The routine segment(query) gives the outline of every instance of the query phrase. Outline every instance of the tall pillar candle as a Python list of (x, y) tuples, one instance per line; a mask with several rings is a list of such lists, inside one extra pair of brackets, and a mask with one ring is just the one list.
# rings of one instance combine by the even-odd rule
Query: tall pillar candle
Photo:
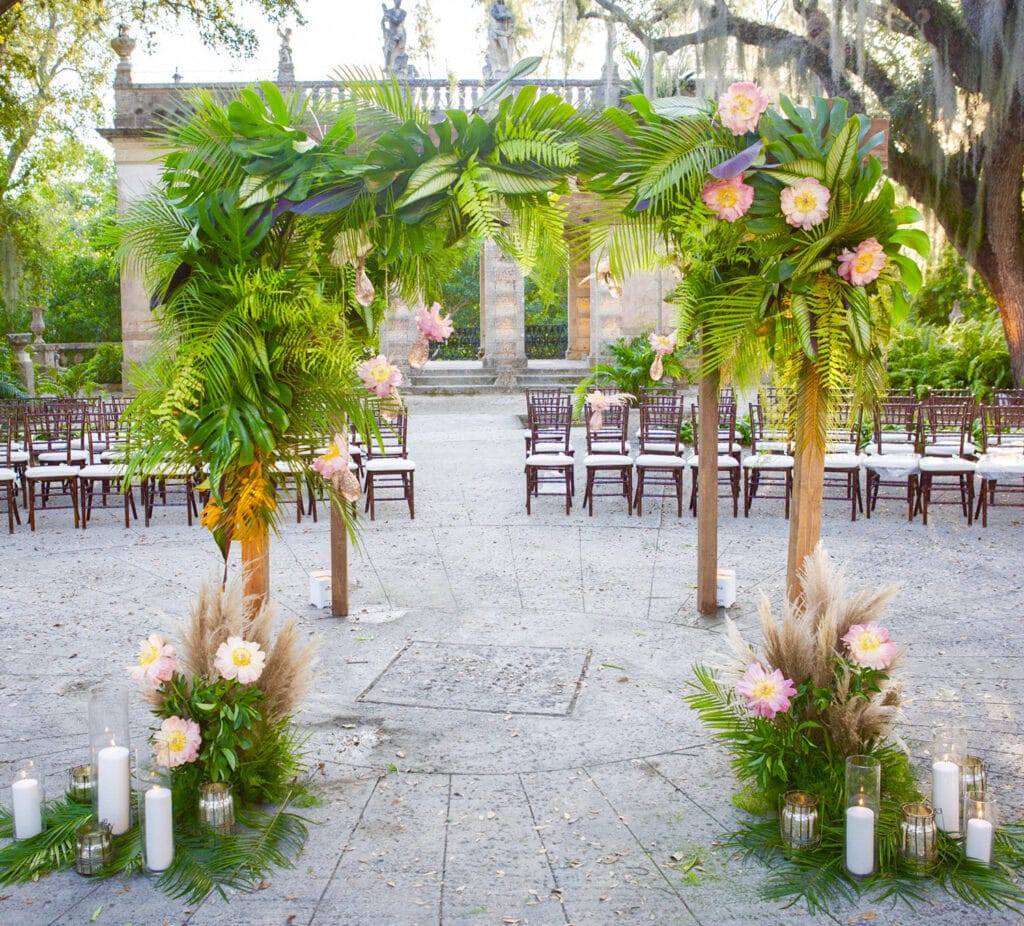
[(993, 839), (993, 824), (985, 819), (971, 819), (967, 821), (965, 853), (966, 857), (988, 864), (991, 862), (991, 858)]
[(951, 833), (958, 833), (960, 829), (959, 815), (960, 805), (960, 766), (954, 761), (939, 759), (933, 763), (933, 796), (932, 803), (937, 813), (937, 824), (940, 830)]
[(42, 832), (42, 793), (39, 780), (29, 776), (23, 769), (12, 785), (12, 805), (14, 838), (20, 840), (29, 838)]
[(846, 867), (850, 874), (860, 877), (866, 877), (874, 872), (875, 813), (870, 807), (856, 805), (848, 808), (846, 812)]
[(163, 871), (170, 867), (174, 857), (172, 795), (169, 788), (154, 785), (145, 792), (144, 801), (145, 853), (146, 868), (153, 871)]
[(117, 835), (128, 831), (130, 827), (130, 798), (131, 792), (128, 748), (112, 742), (98, 752), (97, 775), (97, 817), (99, 821), (110, 824), (112, 834)]
[(993, 793), (984, 791), (971, 791), (964, 798), (964, 816), (966, 836), (965, 843), (965, 856), (985, 864), (991, 864), (994, 835), (997, 822), (997, 803)]

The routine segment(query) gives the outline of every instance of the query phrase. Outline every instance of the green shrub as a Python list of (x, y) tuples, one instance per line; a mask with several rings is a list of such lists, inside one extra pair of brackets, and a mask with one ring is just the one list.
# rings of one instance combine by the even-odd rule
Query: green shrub
[[(644, 334), (629, 339), (621, 338), (607, 347), (615, 362), (596, 365), (588, 376), (583, 379), (575, 390), (577, 410), (582, 409), (588, 387), (596, 386), (603, 388), (614, 387), (615, 391), (628, 394), (638, 399), (643, 388), (655, 386), (659, 384), (650, 378), (650, 368), (655, 358), (655, 352), (648, 339), (648, 335)], [(688, 345), (680, 345), (674, 353), (663, 356), (664, 379), (685, 383), (690, 381), (683, 361), (683, 357), (689, 350)]]
[(107, 384), (119, 384), (122, 379), (122, 360), (123, 356), (122, 345), (118, 343), (104, 343), (97, 349), (95, 353), (85, 364), (89, 378), (96, 383)]

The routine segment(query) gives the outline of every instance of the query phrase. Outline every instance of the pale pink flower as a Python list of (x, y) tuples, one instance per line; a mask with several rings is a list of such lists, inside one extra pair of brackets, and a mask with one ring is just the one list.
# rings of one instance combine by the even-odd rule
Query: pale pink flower
[(423, 306), (417, 311), (415, 318), (416, 324), (419, 329), (428, 340), (443, 342), (453, 333), (454, 327), (450, 315), (441, 316), (442, 307), (438, 302), (434, 302), (430, 308)]
[(769, 106), (769, 99), (754, 82), (735, 82), (719, 98), (719, 115), (724, 126), (735, 135), (741, 135), (756, 130), (759, 119)]
[(785, 679), (778, 668), (768, 673), (759, 663), (751, 663), (736, 686), (736, 692), (747, 700), (746, 706), (754, 715), (768, 719), (773, 719), (777, 713), (786, 713), (790, 707), (790, 697), (797, 694), (791, 679)]
[(876, 280), (886, 265), (887, 259), (881, 244), (873, 237), (860, 243), (853, 252), (845, 248), (840, 254), (838, 259), (839, 263), (838, 275), (854, 285), (862, 286)]
[(729, 179), (717, 181), (706, 181), (701, 194), (702, 201), (715, 213), (716, 217), (724, 221), (733, 222), (743, 217), (751, 207), (754, 197), (754, 188), (743, 182), (743, 177), (741, 175)]
[(671, 353), (676, 349), (677, 337), (676, 331), (666, 335), (660, 334), (656, 334), (652, 332), (649, 336), (648, 340), (656, 355), (661, 356)]
[(148, 638), (140, 643), (136, 666), (129, 667), (131, 678), (136, 681), (146, 681), (154, 687), (159, 687), (161, 683), (168, 681), (173, 677), (178, 665), (174, 646), (168, 643), (159, 634), (151, 634)]
[(891, 641), (887, 630), (874, 622), (859, 624), (852, 625), (846, 635), (842, 636), (842, 641), (847, 644), (851, 659), (860, 665), (877, 670), (884, 670), (892, 663), (897, 654), (896, 644)]
[(403, 379), (401, 371), (390, 363), (384, 355), (378, 355), (377, 357), (367, 360), (358, 367), (357, 371), (363, 380), (366, 388), (382, 399), (391, 396), (396, 388), (402, 384)]
[(324, 454), (316, 458), (311, 464), (313, 469), (326, 479), (330, 479), (337, 474), (348, 472), (351, 459), (347, 441), (342, 434), (335, 434), (332, 441)]
[(189, 719), (173, 716), (163, 721), (159, 730), (154, 735), (154, 744), (153, 751), (158, 763), (171, 768), (195, 761), (199, 754), (199, 749), (202, 742), (199, 725)]
[(596, 390), (588, 394), (587, 400), (591, 413), (588, 423), (589, 430), (592, 432), (600, 430), (603, 425), (603, 412), (613, 406), (626, 404), (632, 396), (624, 393), (611, 393), (606, 395), (600, 390)]
[(808, 230), (826, 220), (828, 216), (828, 205), (831, 197), (830, 190), (813, 177), (805, 177), (785, 188), (781, 193), (780, 199), (781, 209), (787, 223), (793, 226)]
[(225, 680), (237, 679), (241, 684), (249, 684), (258, 680), (264, 668), (265, 655), (257, 643), (245, 641), (240, 637), (232, 636), (218, 647), (213, 665)]

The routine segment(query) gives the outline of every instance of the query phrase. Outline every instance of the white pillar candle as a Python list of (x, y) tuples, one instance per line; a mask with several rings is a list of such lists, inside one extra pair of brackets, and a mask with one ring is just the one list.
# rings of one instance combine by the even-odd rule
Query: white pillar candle
[(14, 781), (12, 785), (12, 802), (14, 833), (14, 837), (19, 840), (29, 838), (38, 834), (42, 831), (42, 813), (41, 790), (37, 779), (28, 777), (23, 772), (21, 777)]
[(846, 866), (848, 871), (855, 876), (866, 876), (871, 874), (874, 870), (875, 813), (871, 808), (859, 805), (848, 807), (846, 814)]
[(146, 791), (144, 800), (145, 820), (145, 854), (147, 867), (154, 871), (162, 871), (170, 867), (174, 856), (172, 803), (172, 795), (169, 789), (154, 785)]
[(97, 771), (97, 791), (98, 799), (97, 816), (99, 821), (109, 823), (113, 834), (122, 834), (130, 829), (130, 792), (129, 749), (113, 744), (100, 750), (98, 754)]
[(958, 833), (960, 829), (959, 819), (960, 799), (960, 768), (954, 761), (940, 760), (933, 763), (933, 805), (936, 811), (938, 828), (949, 833)]
[(993, 824), (988, 820), (977, 818), (972, 818), (967, 821), (965, 855), (969, 858), (974, 859), (986, 864), (991, 863), (991, 856), (993, 840)]

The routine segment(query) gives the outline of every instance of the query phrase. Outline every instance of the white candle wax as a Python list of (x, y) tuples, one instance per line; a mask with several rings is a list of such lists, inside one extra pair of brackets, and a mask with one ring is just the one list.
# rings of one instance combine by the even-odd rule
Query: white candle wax
[(868, 876), (874, 871), (875, 814), (871, 808), (859, 805), (848, 807), (846, 814), (846, 866), (848, 871), (855, 876)]
[(958, 833), (960, 829), (959, 817), (960, 799), (960, 768), (954, 761), (940, 760), (933, 763), (933, 805), (936, 811), (938, 828), (948, 833)]
[(14, 835), (16, 839), (26, 839), (39, 834), (42, 830), (42, 822), (41, 791), (38, 780), (34, 778), (20, 777), (12, 783), (12, 805), (14, 829)]
[(978, 818), (972, 818), (967, 821), (965, 854), (967, 858), (975, 859), (986, 864), (990, 864), (993, 840), (993, 826), (990, 821)]
[(154, 785), (145, 793), (145, 848), (146, 864), (149, 869), (155, 871), (162, 871), (170, 867), (174, 856), (173, 836), (172, 795), (169, 789)]
[(126, 747), (111, 745), (100, 750), (98, 754), (97, 771), (98, 821), (110, 823), (112, 834), (122, 834), (130, 829), (130, 786), (129, 751)]

